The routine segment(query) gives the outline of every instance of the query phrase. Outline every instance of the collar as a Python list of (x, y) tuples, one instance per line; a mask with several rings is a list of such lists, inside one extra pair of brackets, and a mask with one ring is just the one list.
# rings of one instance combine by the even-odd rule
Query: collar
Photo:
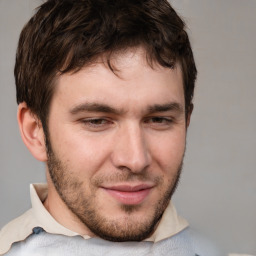
[[(25, 240), (27, 237), (33, 233), (33, 228), (37, 227), (41, 227), (47, 232), (52, 234), (56, 234), (68, 236), (81, 236), (81, 235), (66, 228), (57, 222), (44, 207), (43, 203), (47, 196), (48, 189), (46, 184), (30, 184), (30, 192), (32, 208), (16, 219), (12, 221), (4, 227), (0, 232), (0, 255), (6, 253), (11, 247), (13, 243)], [(156, 230), (149, 238), (145, 239), (145, 241), (157, 242), (172, 236), (178, 233), (184, 229), (188, 226), (188, 222), (177, 214), (176, 210), (171, 201), (164, 213)], [(83, 235), (82, 238), (87, 239), (91, 238), (87, 235)]]

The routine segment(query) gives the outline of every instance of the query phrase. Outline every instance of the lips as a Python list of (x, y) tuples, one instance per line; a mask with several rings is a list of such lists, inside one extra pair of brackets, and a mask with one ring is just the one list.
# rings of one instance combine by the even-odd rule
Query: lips
[(126, 185), (116, 185), (108, 187), (104, 187), (103, 189), (113, 198), (119, 202), (119, 203), (127, 205), (137, 205), (141, 203), (146, 199), (153, 187), (152, 185), (144, 184), (135, 185), (135, 186), (124, 184)]

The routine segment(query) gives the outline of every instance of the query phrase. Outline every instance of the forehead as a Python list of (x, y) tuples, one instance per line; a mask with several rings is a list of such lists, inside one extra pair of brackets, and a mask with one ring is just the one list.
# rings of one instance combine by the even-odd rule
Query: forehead
[(137, 49), (127, 51), (112, 55), (110, 59), (113, 70), (110, 69), (107, 62), (103, 58), (99, 58), (92, 64), (75, 73), (64, 74), (59, 77), (53, 99), (53, 101), (57, 99), (63, 103), (60, 104), (73, 104), (86, 101), (100, 101), (103, 103), (109, 103), (115, 101), (115, 103), (125, 103), (132, 102), (138, 106), (143, 103), (148, 104), (150, 101), (155, 105), (160, 101), (179, 101), (180, 104), (184, 104), (184, 94), (183, 90), (182, 73), (179, 64), (173, 69), (163, 67), (158, 64), (154, 63), (150, 66), (147, 60), (145, 50)]

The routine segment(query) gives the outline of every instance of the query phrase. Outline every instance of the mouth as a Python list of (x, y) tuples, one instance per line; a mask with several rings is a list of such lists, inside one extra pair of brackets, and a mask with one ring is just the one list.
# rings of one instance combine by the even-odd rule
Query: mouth
[(103, 188), (109, 195), (120, 203), (122, 204), (129, 205), (136, 205), (140, 204), (146, 199), (153, 188), (153, 186), (148, 184), (141, 184), (133, 186), (131, 185), (123, 184), (125, 185), (116, 185), (108, 187), (103, 187)]

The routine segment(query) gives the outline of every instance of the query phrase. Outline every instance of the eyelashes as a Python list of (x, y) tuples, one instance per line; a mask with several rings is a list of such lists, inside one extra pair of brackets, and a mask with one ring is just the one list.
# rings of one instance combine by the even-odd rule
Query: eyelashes
[[(114, 127), (117, 121), (107, 118), (84, 118), (86, 119), (81, 119), (80, 121), (85, 128), (86, 129), (97, 132), (98, 131), (102, 131)], [(171, 127), (172, 126), (174, 122), (173, 118), (167, 117), (158, 116), (155, 116), (151, 117), (146, 117), (143, 121), (142, 119), (142, 124), (146, 127), (158, 130), (167, 129)]]

